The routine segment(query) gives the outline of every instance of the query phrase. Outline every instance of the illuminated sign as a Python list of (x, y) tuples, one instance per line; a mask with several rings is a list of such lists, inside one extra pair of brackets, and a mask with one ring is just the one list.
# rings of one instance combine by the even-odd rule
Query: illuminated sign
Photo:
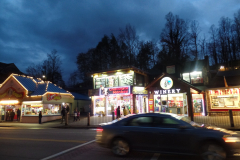
[(61, 95), (59, 94), (47, 94), (47, 99), (48, 101), (55, 100), (56, 100), (56, 101), (61, 99)]
[(160, 82), (160, 86), (164, 89), (169, 89), (173, 86), (173, 82), (171, 78), (169, 77), (166, 77), (162, 78)]
[(153, 101), (154, 103), (153, 99), (149, 99), (149, 112), (153, 112), (154, 110), (153, 103), (154, 105)]
[(171, 94), (180, 93), (180, 89), (170, 89), (168, 90), (154, 90), (154, 94), (157, 95), (158, 95), (161, 94), (159, 95), (164, 94)]
[(101, 88), (100, 91), (100, 95), (106, 95), (121, 94), (130, 94), (130, 87), (129, 86), (127, 87), (120, 87), (106, 88)]
[(15, 89), (12, 87), (11, 87), (7, 89), (4, 93), (0, 94), (0, 99), (9, 98), (15, 98), (22, 99), (24, 96), (24, 92), (17, 92), (16, 89)]
[(147, 94), (148, 93), (147, 90), (146, 91), (144, 87), (133, 87), (132, 93), (135, 94)]

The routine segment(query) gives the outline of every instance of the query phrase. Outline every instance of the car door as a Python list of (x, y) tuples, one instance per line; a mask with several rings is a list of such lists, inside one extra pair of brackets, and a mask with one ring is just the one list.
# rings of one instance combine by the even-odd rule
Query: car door
[(192, 148), (191, 148), (194, 136), (192, 133), (193, 133), (193, 129), (191, 127), (181, 128), (179, 127), (185, 125), (180, 121), (172, 117), (158, 117), (154, 119), (155, 123), (155, 127), (156, 125), (158, 129), (158, 138), (159, 150), (163, 152), (168, 152), (185, 153), (192, 152)]
[(151, 116), (143, 116), (139, 117), (135, 117), (129, 120), (123, 128), (124, 128), (124, 136), (129, 140), (131, 144), (130, 145), (134, 148), (132, 149), (141, 150), (157, 150), (158, 148), (158, 144), (156, 140), (157, 130), (159, 130), (155, 127), (153, 127), (153, 117)]

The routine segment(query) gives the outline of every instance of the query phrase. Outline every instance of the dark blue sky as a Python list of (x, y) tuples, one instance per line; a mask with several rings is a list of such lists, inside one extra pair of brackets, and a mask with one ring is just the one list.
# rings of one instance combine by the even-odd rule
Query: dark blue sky
[(38, 64), (47, 58), (47, 53), (50, 53), (53, 49), (57, 50), (61, 57), (63, 62), (63, 77), (66, 82), (70, 73), (77, 69), (76, 60), (78, 53), (85, 52), (90, 48), (95, 47), (104, 34), (109, 35), (113, 33), (116, 37), (119, 33), (119, 28), (124, 28), (129, 23), (136, 28), (137, 33), (141, 40), (158, 40), (161, 32), (165, 24), (165, 15), (170, 12), (179, 15), (182, 19), (199, 21), (202, 30), (201, 34), (208, 34), (209, 27), (213, 24), (218, 25), (218, 22), (222, 16), (228, 17), (232, 19), (234, 14), (240, 9), (240, 0), (69, 0), (0, 0), (0, 62), (7, 63), (15, 63), (18, 68), (24, 73), (27, 67), (32, 63)]

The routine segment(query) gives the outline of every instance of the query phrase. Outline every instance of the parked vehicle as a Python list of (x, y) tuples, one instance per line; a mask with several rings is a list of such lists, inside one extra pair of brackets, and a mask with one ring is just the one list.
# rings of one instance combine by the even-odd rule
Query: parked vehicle
[(151, 113), (144, 114), (131, 115), (124, 118), (115, 120), (107, 124), (103, 124), (97, 129), (96, 142), (100, 145), (111, 149), (114, 154), (120, 156), (125, 156), (132, 150), (165, 153), (196, 155), (201, 155), (204, 160), (217, 159), (224, 159), (227, 157), (239, 152), (240, 148), (240, 136), (235, 132), (218, 128), (209, 127), (205, 127), (190, 121), (188, 119), (174, 115)]

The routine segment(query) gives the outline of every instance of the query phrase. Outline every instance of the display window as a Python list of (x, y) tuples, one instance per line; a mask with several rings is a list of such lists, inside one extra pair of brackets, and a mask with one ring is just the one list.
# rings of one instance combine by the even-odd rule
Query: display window
[(148, 101), (147, 96), (141, 95), (136, 95), (136, 103), (135, 101), (136, 109), (137, 109), (136, 113), (148, 113), (148, 107), (146, 102)]
[(28, 105), (23, 105), (22, 114), (24, 116), (38, 116), (40, 111), (42, 111), (42, 115), (44, 116), (45, 115), (61, 115), (61, 104), (32, 104)]
[(186, 94), (182, 93), (178, 93), (180, 94), (176, 94), (158, 95), (154, 95), (154, 112), (156, 113), (163, 112), (172, 113), (180, 115), (187, 114), (186, 96)]
[(203, 83), (203, 81), (202, 72), (200, 71), (198, 72), (191, 72), (190, 74), (191, 80), (191, 84)]
[(194, 116), (200, 115), (198, 116), (204, 115), (204, 106), (203, 95), (201, 94), (192, 94), (193, 109)]
[(225, 89), (213, 90), (209, 91), (210, 98), (211, 102), (211, 109), (240, 109), (239, 96), (239, 88), (234, 88), (236, 89)]

